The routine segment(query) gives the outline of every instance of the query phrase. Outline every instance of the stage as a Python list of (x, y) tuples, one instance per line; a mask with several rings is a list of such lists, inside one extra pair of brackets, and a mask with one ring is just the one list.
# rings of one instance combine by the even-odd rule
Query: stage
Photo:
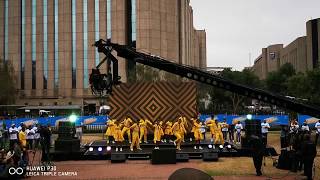
[[(80, 151), (67, 153), (62, 151), (55, 151), (52, 148), (51, 153), (53, 160), (111, 160), (111, 155), (116, 155), (124, 157), (128, 160), (150, 160), (152, 156), (154, 150), (155, 144), (151, 141), (148, 143), (140, 143), (141, 150), (134, 149), (134, 151), (130, 151), (130, 144), (127, 142), (123, 143), (122, 147), (123, 151), (116, 152), (116, 143), (109, 143), (105, 140), (97, 140), (85, 144), (80, 147)], [(203, 149), (194, 149), (195, 144), (194, 142), (186, 141), (181, 144), (181, 150), (175, 150), (177, 157), (188, 157), (188, 159), (203, 159), (205, 154), (217, 154), (218, 157), (231, 157), (250, 156), (250, 149), (246, 148), (242, 148), (240, 144), (230, 143), (228, 142), (223, 145), (218, 144), (214, 145), (211, 141), (205, 141), (201, 142), (201, 146)], [(168, 149), (175, 149), (173, 142), (167, 143), (162, 143), (162, 141), (159, 145), (159, 150)], [(273, 156), (277, 156), (277, 154), (273, 147), (267, 147), (265, 155), (267, 156), (271, 155)]]

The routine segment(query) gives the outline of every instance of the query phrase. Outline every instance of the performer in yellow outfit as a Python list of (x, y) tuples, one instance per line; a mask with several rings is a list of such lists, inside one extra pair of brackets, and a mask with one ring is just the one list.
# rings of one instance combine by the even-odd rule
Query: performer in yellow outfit
[(128, 117), (124, 119), (123, 123), (124, 127), (123, 126), (122, 133), (123, 137), (125, 136), (125, 132), (126, 133), (128, 137), (129, 143), (131, 143), (131, 136), (130, 129), (131, 125), (133, 122), (130, 117)]
[[(197, 145), (198, 143), (199, 149), (203, 150), (201, 149), (203, 149), (200, 144), (201, 140), (203, 140), (203, 134), (201, 132), (201, 128), (202, 124), (199, 120), (195, 119), (192, 119), (193, 123), (193, 130), (196, 143)], [(197, 149), (197, 147), (195, 144), (194, 149)]]
[(223, 134), (222, 133), (221, 129), (222, 127), (220, 123), (218, 123), (217, 119), (215, 122), (216, 126), (215, 133), (215, 139), (214, 143), (217, 144), (219, 142), (221, 143), (219, 144), (224, 144)]
[(160, 136), (161, 142), (164, 142), (163, 137), (164, 139), (164, 134), (163, 125), (163, 121), (160, 121), (159, 124), (160, 134), (161, 138)]
[(21, 130), (18, 135), (20, 144), (22, 151), (25, 151), (26, 149), (27, 142), (26, 137), (25, 127), (23, 126)]
[(118, 150), (122, 151), (122, 145), (124, 140), (121, 129), (123, 125), (122, 123), (116, 122), (114, 125), (114, 132), (113, 136), (116, 142), (116, 153)]
[(181, 150), (181, 143), (182, 139), (181, 134), (180, 123), (182, 123), (180, 118), (179, 120), (178, 118), (178, 121), (174, 123), (172, 127), (172, 131), (174, 135), (176, 138), (176, 140), (174, 140), (174, 144), (177, 148), (177, 150)]
[(186, 117), (181, 116), (180, 119), (181, 117), (180, 129), (181, 127), (181, 134), (182, 142), (185, 142), (185, 134), (187, 133), (186, 128), (188, 127)]
[(168, 120), (165, 124), (164, 137), (164, 142), (167, 143), (165, 142), (170, 142), (171, 140), (171, 136), (173, 135), (172, 130), (172, 123), (169, 121)]
[(212, 143), (215, 136), (215, 130), (217, 129), (215, 121), (217, 121), (213, 118), (215, 117), (212, 115), (210, 120), (206, 121), (206, 126), (208, 126), (210, 130), (211, 137), (211, 141)]
[(105, 134), (107, 138), (107, 142), (108, 144), (112, 141), (114, 144), (114, 137), (113, 137), (115, 129), (115, 121), (117, 120), (111, 119), (113, 120), (109, 120), (107, 123), (107, 129)]
[(159, 122), (155, 122), (154, 126), (153, 124), (154, 128), (154, 138), (155, 148), (153, 149), (159, 149), (159, 145), (161, 140), (161, 129), (162, 129)]
[(148, 143), (147, 140), (147, 126), (148, 124), (152, 126), (152, 123), (148, 120), (146, 120), (140, 119), (139, 123), (140, 131), (140, 142), (141, 144), (143, 139), (144, 141), (144, 143)]
[(130, 149), (132, 152), (135, 145), (138, 150), (143, 150), (140, 147), (139, 133), (139, 129), (140, 129), (138, 124), (136, 123), (134, 123), (130, 128), (129, 126), (129, 130), (132, 130), (132, 140), (130, 148)]

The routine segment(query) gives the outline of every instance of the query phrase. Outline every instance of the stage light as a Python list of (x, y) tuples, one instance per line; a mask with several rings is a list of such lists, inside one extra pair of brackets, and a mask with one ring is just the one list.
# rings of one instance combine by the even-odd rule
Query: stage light
[(223, 149), (223, 145), (219, 145), (219, 148), (222, 149)]
[(213, 147), (210, 143), (208, 146), (209, 149), (212, 149)]
[(231, 149), (231, 145), (230, 144), (226, 146), (228, 147), (226, 148)]
[(93, 151), (93, 147), (89, 147), (89, 151), (92, 152)]
[(98, 147), (98, 151), (101, 152), (102, 151), (102, 147)]
[(249, 114), (246, 116), (248, 120), (251, 120), (253, 116), (250, 114)]
[(107, 151), (111, 151), (111, 146), (107, 146), (106, 150), (107, 148)]
[(77, 116), (73, 114), (69, 116), (69, 121), (72, 122), (76, 122), (77, 118)]

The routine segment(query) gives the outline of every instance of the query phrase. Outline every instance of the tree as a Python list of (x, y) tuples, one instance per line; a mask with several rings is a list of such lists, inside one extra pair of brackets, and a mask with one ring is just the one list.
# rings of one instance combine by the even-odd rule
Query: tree
[(12, 66), (9, 61), (5, 61), (0, 59), (0, 104), (3, 105), (14, 104), (16, 96), (16, 91), (14, 74), (14, 70)]

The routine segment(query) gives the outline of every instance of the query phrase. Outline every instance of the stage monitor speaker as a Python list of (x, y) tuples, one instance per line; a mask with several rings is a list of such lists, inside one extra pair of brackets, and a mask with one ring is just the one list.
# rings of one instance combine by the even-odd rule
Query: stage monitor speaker
[(213, 180), (213, 178), (208, 174), (200, 170), (191, 168), (184, 168), (176, 170), (173, 174), (172, 173), (168, 179), (171, 180)]
[(219, 157), (218, 158), (218, 153), (210, 152), (203, 152), (203, 161), (218, 161)]
[(156, 149), (152, 151), (152, 164), (176, 164), (176, 149), (170, 148), (172, 149)]
[(55, 151), (61, 151), (70, 153), (71, 152), (79, 152), (80, 150), (80, 140), (78, 139), (57, 139), (55, 142)]
[(112, 153), (111, 156), (111, 163), (122, 163), (126, 161), (126, 156), (127, 155), (123, 154)]
[(188, 162), (189, 160), (189, 154), (183, 153), (179, 154), (176, 154), (176, 161), (179, 162)]

